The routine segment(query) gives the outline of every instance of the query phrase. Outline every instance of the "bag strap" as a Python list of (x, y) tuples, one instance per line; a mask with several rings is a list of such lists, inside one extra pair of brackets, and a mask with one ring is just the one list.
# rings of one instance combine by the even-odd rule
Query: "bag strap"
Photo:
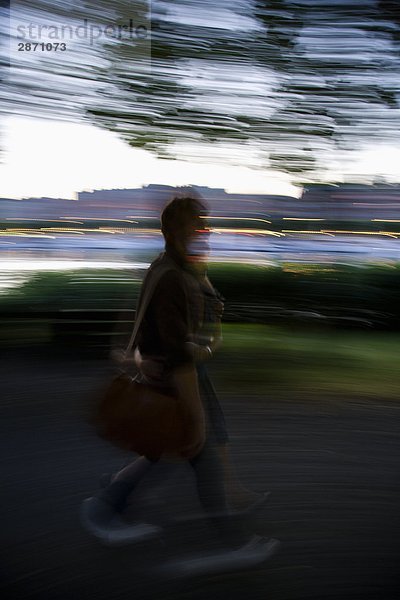
[(168, 271), (172, 269), (171, 265), (167, 264), (159, 267), (155, 274), (149, 274), (149, 281), (143, 297), (139, 297), (139, 308), (134, 327), (131, 337), (125, 352), (129, 354), (131, 351), (135, 342), (138, 332), (146, 311), (157, 285), (164, 274)]

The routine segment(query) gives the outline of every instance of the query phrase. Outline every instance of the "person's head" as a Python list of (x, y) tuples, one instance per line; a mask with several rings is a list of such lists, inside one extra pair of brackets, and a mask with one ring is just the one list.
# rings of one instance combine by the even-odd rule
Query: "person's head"
[(167, 244), (173, 247), (182, 255), (186, 255), (190, 252), (190, 248), (197, 238), (201, 237), (203, 232), (207, 229), (207, 224), (204, 218), (207, 214), (207, 206), (202, 198), (188, 195), (174, 197), (164, 208), (161, 215), (161, 230)]

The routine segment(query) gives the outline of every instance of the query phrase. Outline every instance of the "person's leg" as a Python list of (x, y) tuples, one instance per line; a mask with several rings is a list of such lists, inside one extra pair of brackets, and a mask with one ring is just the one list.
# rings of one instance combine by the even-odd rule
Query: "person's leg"
[(197, 456), (190, 460), (190, 463), (195, 472), (197, 489), (200, 501), (204, 509), (210, 513), (221, 513), (227, 510), (226, 498), (223, 484), (222, 467), (215, 449), (208, 440), (202, 450)]
[(103, 542), (110, 545), (123, 545), (156, 538), (160, 535), (161, 530), (158, 526), (142, 523), (130, 525), (122, 520), (118, 514), (123, 511), (128, 497), (154, 463), (143, 456), (142, 456), (122, 469), (105, 489), (97, 495), (86, 499), (82, 504), (80, 513), (81, 521), (85, 529)]
[(232, 547), (238, 547), (246, 543), (249, 539), (249, 535), (245, 533), (243, 525), (239, 519), (230, 515), (227, 506), (223, 478), (223, 470), (216, 449), (208, 440), (202, 450), (190, 463), (195, 472), (198, 495), (203, 508), (225, 542)]
[(204, 406), (207, 416), (211, 435), (215, 442), (222, 467), (222, 478), (224, 482), (226, 495), (228, 504), (231, 509), (237, 511), (248, 510), (253, 506), (263, 502), (267, 495), (254, 492), (245, 487), (241, 482), (232, 461), (229, 450), (229, 436), (226, 425), (224, 414), (206, 367), (203, 363), (197, 366), (198, 379)]
[(117, 512), (122, 512), (125, 508), (128, 497), (148, 471), (157, 461), (152, 461), (144, 456), (141, 456), (120, 470), (112, 479), (111, 483), (99, 494), (98, 498), (105, 502)]
[(223, 477), (227, 499), (230, 508), (235, 511), (248, 511), (262, 503), (268, 498), (268, 493), (260, 493), (250, 490), (243, 485), (238, 477), (235, 467), (233, 465), (229, 450), (229, 443), (224, 444), (219, 444), (217, 447), (218, 454), (223, 468)]

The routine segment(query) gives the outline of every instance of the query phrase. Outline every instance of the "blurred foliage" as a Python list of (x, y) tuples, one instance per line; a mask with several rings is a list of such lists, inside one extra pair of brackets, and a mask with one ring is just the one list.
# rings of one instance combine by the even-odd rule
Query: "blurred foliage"
[[(285, 263), (278, 267), (216, 263), (210, 265), (209, 274), (213, 283), (226, 299), (224, 318), (225, 322), (282, 323), (306, 329), (359, 328), (393, 330), (400, 330), (400, 265), (380, 266)], [(17, 319), (48, 318), (58, 324), (57, 329), (71, 334), (74, 325), (74, 335), (90, 330), (91, 335), (105, 335), (104, 345), (121, 314), (128, 311), (124, 329), (120, 333), (128, 336), (143, 271), (83, 270), (74, 272), (51, 272), (38, 274), (19, 287), (4, 291), (0, 296), (0, 318), (9, 323), (12, 318)]]
[(118, 310), (127, 301), (134, 302), (138, 292), (140, 282), (132, 271), (118, 271), (106, 270), (81, 270), (74, 272), (48, 272), (38, 273), (19, 287), (8, 290), (0, 296), (0, 311), (22, 311), (43, 313), (75, 308), (110, 309)]
[[(218, 389), (225, 393), (276, 395), (307, 398), (329, 394), (397, 399), (400, 391), (400, 378), (397, 362), (400, 322), (398, 316), (400, 267), (369, 267), (309, 265), (294, 263), (276, 269), (246, 265), (214, 264), (210, 266), (210, 277), (227, 299), (223, 329), (224, 345), (210, 366)], [(88, 270), (64, 273), (40, 273), (21, 286), (0, 295), (0, 346), (35, 351), (40, 347), (53, 355), (60, 352), (75, 357), (108, 357), (111, 344), (125, 344), (132, 330), (135, 304), (143, 272), (104, 270)]]
[[(115, 132), (133, 146), (149, 150), (164, 158), (217, 159), (219, 148), (225, 161), (262, 168), (274, 168), (316, 180), (333, 157), (367, 143), (396, 142), (399, 122), (400, 60), (400, 4), (389, 0), (221, 0), (217, 3), (207, 0), (152, 0), (151, 5), (151, 69), (149, 63), (150, 39), (141, 45), (125, 38), (119, 41), (103, 38), (93, 45), (78, 39), (63, 56), (19, 56), (1, 94), (3, 114), (15, 113), (71, 119), (85, 119)], [(137, 22), (146, 22), (146, 2), (123, 0), (78, 0), (72, 3), (16, 0), (12, 3), (15, 16), (45, 23), (53, 19), (78, 26), (85, 20), (102, 26), (126, 23), (133, 15)]]
[(400, 324), (399, 314), (400, 266), (359, 266), (336, 264), (317, 265), (296, 263), (286, 263), (279, 267), (264, 267), (248, 265), (212, 265), (210, 269), (210, 278), (227, 300), (225, 315), (226, 320), (239, 322), (248, 321), (268, 323), (281, 322), (290, 322), (319, 328), (328, 327), (355, 327), (398, 328)]
[(134, 309), (141, 282), (138, 272), (130, 270), (119, 271), (111, 270), (81, 270), (74, 272), (50, 272), (38, 273), (19, 287), (8, 290), (0, 296), (0, 344), (15, 346), (30, 344), (53, 344), (68, 351), (86, 354), (108, 354), (111, 339), (115, 332), (119, 320), (123, 319), (122, 336), (128, 335), (134, 319)]

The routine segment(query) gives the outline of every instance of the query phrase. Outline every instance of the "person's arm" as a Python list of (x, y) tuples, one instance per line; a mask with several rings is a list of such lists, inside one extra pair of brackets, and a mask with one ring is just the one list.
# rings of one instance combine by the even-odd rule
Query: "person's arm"
[(185, 345), (190, 336), (191, 332), (189, 313), (188, 300), (182, 276), (179, 272), (170, 270), (160, 280), (153, 297), (150, 308), (151, 318), (155, 318), (156, 326), (162, 346), (164, 356), (168, 365), (173, 367), (192, 362), (192, 358)]
[(182, 456), (186, 458), (192, 458), (200, 452), (205, 440), (205, 420), (204, 411), (200, 395), (195, 363), (187, 346), (187, 341), (191, 333), (190, 329), (188, 301), (185, 289), (181, 275), (174, 271), (169, 271), (163, 276), (158, 285), (152, 303), (152, 313), (157, 322), (157, 327), (166, 355), (167, 362), (171, 369), (171, 379), (178, 397), (181, 401), (188, 437), (186, 445), (182, 452)]
[(211, 349), (213, 353), (221, 346), (223, 341), (222, 332), (222, 319), (224, 308), (224, 303), (225, 299), (223, 297), (212, 285), (207, 276), (205, 278), (207, 284), (212, 291), (215, 298), (213, 302), (214, 313), (215, 317), (213, 337), (210, 344)]
[(206, 319), (208, 318), (207, 326), (208, 332), (200, 337), (197, 335), (197, 343), (191, 339), (187, 344), (188, 351), (196, 362), (202, 362), (210, 360), (213, 356), (214, 352), (218, 350), (222, 343), (222, 331), (221, 322), (224, 306), (224, 299), (213, 287), (207, 276), (202, 277), (202, 288), (208, 308), (205, 312)]

